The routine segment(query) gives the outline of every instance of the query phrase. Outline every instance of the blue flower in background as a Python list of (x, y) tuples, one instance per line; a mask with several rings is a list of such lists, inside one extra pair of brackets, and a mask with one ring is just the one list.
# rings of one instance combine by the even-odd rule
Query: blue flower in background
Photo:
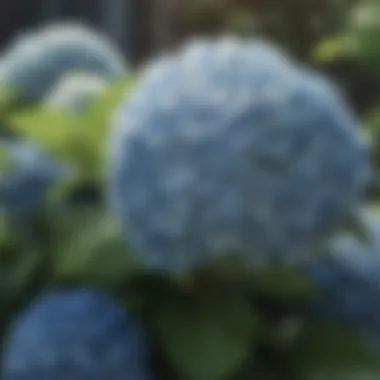
[(46, 198), (50, 189), (61, 181), (67, 180), (75, 174), (69, 167), (56, 161), (52, 158), (42, 152), (39, 148), (28, 142), (18, 141), (2, 143), (2, 148), (4, 148), (8, 158), (7, 169), (0, 174), (0, 206), (7, 212), (13, 216), (17, 217), (26, 217), (31, 215), (36, 212)]
[(68, 290), (66, 291), (51, 291), (44, 294), (37, 300), (35, 304), (17, 319), (6, 344), (3, 359), (3, 380), (126, 380), (147, 380), (152, 378), (149, 374), (148, 342), (143, 327), (137, 322), (120, 306), (104, 294), (89, 290)]
[(88, 106), (99, 96), (103, 93), (107, 86), (107, 82), (104, 78), (89, 74), (79, 72), (75, 72), (67, 75), (60, 79), (56, 86), (47, 94), (43, 101), (43, 107), (50, 109), (58, 109), (75, 113), (79, 113), (85, 111)]
[(371, 238), (369, 242), (363, 242), (352, 236), (344, 236), (336, 239), (333, 243), (330, 257), (316, 260), (304, 267), (305, 272), (319, 290), (320, 296), (309, 304), (307, 310), (310, 317), (315, 320), (337, 323), (359, 333), (378, 350), (380, 349), (380, 227), (380, 218), (367, 215), (367, 222)]
[(18, 92), (22, 99), (35, 102), (40, 101), (62, 76), (72, 71), (82, 71), (103, 77), (109, 81), (116, 80), (126, 74), (127, 66), (124, 58), (115, 46), (106, 37), (91, 29), (77, 23), (59, 23), (57, 24), (49, 25), (16, 39), (12, 45), (6, 49), (3, 59), (0, 63), (0, 84)]
[(116, 118), (110, 149), (109, 197), (114, 211), (120, 219), (129, 242), (151, 267), (167, 270), (189, 269), (206, 263), (226, 252), (239, 253), (257, 265), (278, 261), (290, 263), (310, 258), (348, 215), (356, 209), (361, 200), (368, 181), (367, 148), (359, 136), (357, 121), (348, 109), (333, 86), (317, 74), (297, 65), (270, 45), (223, 38), (217, 41), (209, 40), (193, 42), (183, 48), (178, 54), (161, 58), (151, 64), (143, 74), (139, 87), (121, 106)]

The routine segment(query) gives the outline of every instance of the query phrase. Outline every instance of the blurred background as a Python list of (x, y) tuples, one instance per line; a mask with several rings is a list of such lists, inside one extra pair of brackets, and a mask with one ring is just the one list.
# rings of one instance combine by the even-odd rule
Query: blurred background
[(229, 31), (242, 34), (265, 36), (286, 47), (290, 52), (306, 62), (319, 65), (325, 71), (344, 85), (349, 97), (356, 109), (362, 112), (372, 105), (377, 96), (379, 80), (378, 71), (359, 59), (353, 61), (351, 57), (343, 57), (322, 63), (313, 61), (313, 52), (317, 44), (322, 40), (341, 31), (347, 23), (348, 14), (359, 0), (195, 0), (78, 0), (74, 1), (60, 0), (2, 0), (0, 6), (0, 47), (4, 48), (12, 37), (42, 24), (56, 21), (75, 20), (91, 25), (109, 36), (117, 43), (132, 65), (137, 66), (159, 52), (177, 45), (196, 35), (214, 35)]

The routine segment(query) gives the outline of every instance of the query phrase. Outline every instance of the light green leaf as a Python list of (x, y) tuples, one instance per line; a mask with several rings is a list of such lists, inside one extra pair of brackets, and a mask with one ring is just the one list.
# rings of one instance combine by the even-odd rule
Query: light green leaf
[(353, 47), (351, 39), (346, 36), (340, 35), (336, 36), (333, 36), (324, 40), (317, 44), (312, 54), (312, 61), (319, 63), (328, 63), (341, 58), (349, 56), (353, 53)]
[(47, 151), (52, 153), (58, 157), (72, 159), (72, 144), (76, 141), (78, 121), (75, 117), (60, 111), (54, 110), (48, 110), (30, 109), (17, 112), (7, 116), (6, 123), (12, 131), (43, 147)]
[(187, 380), (218, 380), (227, 379), (239, 370), (251, 352), (253, 340), (258, 329), (258, 321), (245, 297), (238, 294), (227, 294), (210, 297), (205, 297), (169, 303), (160, 303), (158, 309), (153, 312), (153, 325), (162, 349), (174, 367), (181, 374), (181, 378)]
[(115, 111), (123, 99), (127, 96), (128, 92), (132, 89), (136, 81), (136, 78), (128, 78), (126, 81), (120, 82), (110, 87), (92, 103), (84, 114), (80, 116), (80, 125), (78, 128), (78, 139), (81, 143), (78, 147), (78, 154), (82, 156), (82, 161), (86, 162), (86, 177), (90, 180), (97, 179), (102, 171), (105, 157), (107, 143), (110, 129), (112, 126), (112, 118)]

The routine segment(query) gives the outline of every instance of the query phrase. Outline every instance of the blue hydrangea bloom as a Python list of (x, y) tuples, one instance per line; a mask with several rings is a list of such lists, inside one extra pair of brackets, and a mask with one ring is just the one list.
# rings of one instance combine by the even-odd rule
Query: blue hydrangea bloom
[(128, 379), (139, 380), (147, 380), (152, 378), (149, 374), (149, 364), (147, 340), (144, 330), (123, 308), (104, 294), (95, 291), (81, 290), (52, 291), (41, 296), (39, 300), (16, 321), (5, 347), (3, 359), (3, 380), (124, 380)]
[(108, 83), (104, 78), (86, 73), (74, 72), (63, 77), (46, 96), (43, 101), (43, 106), (50, 109), (58, 109), (71, 112), (72, 113), (80, 113), (86, 110), (86, 109), (106, 88)]
[(257, 265), (278, 261), (290, 263), (309, 258), (341, 222), (359, 205), (368, 180), (367, 149), (359, 135), (357, 122), (333, 86), (320, 76), (296, 64), (269, 45), (224, 38), (218, 41), (192, 42), (176, 55), (164, 57), (155, 62), (143, 73), (139, 88), (122, 105), (115, 118), (115, 127), (111, 141), (109, 195), (112, 207), (121, 221), (129, 242), (151, 267), (174, 270), (192, 268), (227, 252), (239, 253)]
[(31, 215), (41, 206), (47, 195), (50, 189), (61, 181), (67, 180), (76, 174), (66, 165), (56, 161), (44, 153), (34, 145), (29, 142), (19, 141), (2, 143), (1, 147), (4, 148), (8, 158), (8, 163), (6, 168), (0, 175), (0, 206), (13, 216), (26, 217)]
[(127, 69), (125, 60), (116, 47), (104, 36), (91, 29), (76, 23), (60, 23), (47, 26), (16, 39), (13, 46), (7, 48), (5, 56), (0, 64), (0, 81), (1, 85), (17, 91), (22, 98), (28, 101), (40, 101), (62, 76), (72, 71), (84, 71), (101, 76), (108, 80), (116, 80), (125, 74)]
[(380, 227), (380, 218), (373, 218), (367, 220), (371, 238), (369, 242), (364, 242), (352, 236), (346, 236), (338, 238), (332, 243), (331, 256), (315, 260), (307, 265), (304, 270), (320, 292), (320, 296), (308, 305), (308, 313), (311, 318), (317, 320), (337, 323), (345, 326), (362, 335), (374, 347), (380, 349)]

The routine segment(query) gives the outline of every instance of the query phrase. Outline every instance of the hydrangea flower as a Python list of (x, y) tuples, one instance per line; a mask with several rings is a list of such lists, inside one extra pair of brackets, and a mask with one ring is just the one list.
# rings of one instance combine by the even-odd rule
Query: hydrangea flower
[(368, 243), (349, 235), (340, 237), (333, 241), (331, 252), (331, 256), (311, 262), (304, 268), (305, 272), (320, 292), (320, 296), (309, 304), (308, 311), (309, 317), (315, 320), (333, 322), (343, 325), (360, 334), (374, 347), (380, 350), (380, 221), (378, 217), (367, 215), (367, 226), (371, 237)]
[(32, 214), (41, 206), (49, 191), (53, 186), (61, 181), (67, 180), (76, 174), (70, 168), (62, 163), (56, 161), (30, 142), (20, 141), (5, 142), (1, 146), (6, 152), (8, 160), (6, 169), (0, 175), (0, 203), (1, 207), (14, 216), (26, 217)]
[(209, 262), (224, 253), (238, 253), (258, 266), (275, 262), (291, 263), (309, 259), (348, 215), (358, 207), (368, 180), (366, 144), (360, 139), (357, 122), (333, 85), (319, 75), (294, 63), (270, 45), (224, 38), (191, 43), (175, 54), (161, 58), (151, 64), (142, 75), (140, 85), (121, 107), (115, 118), (111, 142), (109, 192), (112, 208), (121, 221), (130, 244), (150, 266), (165, 270), (190, 269)]
[(68, 379), (83, 380), (147, 380), (152, 378), (149, 373), (148, 346), (144, 328), (138, 323), (120, 306), (106, 295), (92, 290), (82, 289), (76, 290), (51, 291), (44, 294), (27, 310), (16, 321), (10, 332), (3, 358), (3, 380), (64, 380)]
[(83, 25), (76, 23), (60, 23), (49, 25), (16, 39), (12, 46), (7, 48), (5, 56), (0, 64), (0, 81), (1, 85), (16, 91), (24, 100), (36, 102), (40, 101), (62, 76), (72, 71), (83, 71), (100, 76), (108, 80), (118, 79), (126, 73), (127, 67), (124, 59), (117, 49), (106, 37)]
[(96, 99), (96, 97), (100, 96), (107, 86), (107, 81), (103, 78), (85, 73), (75, 72), (76, 73), (71, 73), (63, 77), (46, 96), (43, 102), (43, 106), (47, 108), (66, 110), (70, 112), (77, 113), (84, 111), (89, 104)]

